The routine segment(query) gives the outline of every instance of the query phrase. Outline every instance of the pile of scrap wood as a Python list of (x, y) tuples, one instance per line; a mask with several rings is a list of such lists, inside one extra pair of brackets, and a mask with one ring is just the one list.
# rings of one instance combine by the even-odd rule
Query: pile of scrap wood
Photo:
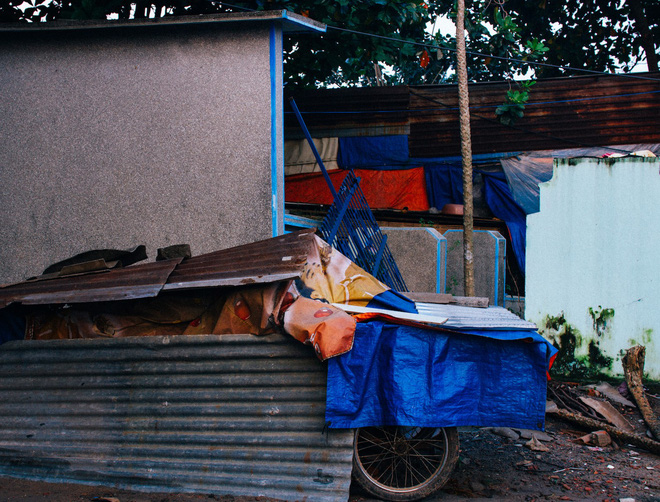
[[(645, 354), (645, 346), (636, 346), (627, 350), (622, 362), (626, 381), (618, 388), (605, 383), (580, 387), (574, 384), (564, 384), (551, 382), (548, 388), (549, 401), (547, 405), (546, 412), (594, 431), (580, 439), (585, 442), (601, 446), (608, 442), (607, 436), (625, 443), (641, 447), (655, 454), (660, 454), (660, 423), (657, 412), (649, 402), (642, 382)], [(634, 426), (618, 409), (639, 411), (645, 425), (642, 431), (638, 431)], [(660, 405), (657, 401), (655, 405), (656, 410)], [(659, 399), (654, 395), (652, 399)], [(627, 396), (621, 395), (623, 391)]]

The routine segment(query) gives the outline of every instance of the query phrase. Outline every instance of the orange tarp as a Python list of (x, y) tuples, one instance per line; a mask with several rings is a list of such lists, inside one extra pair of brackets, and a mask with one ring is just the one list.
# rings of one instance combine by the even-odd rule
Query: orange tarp
[[(360, 186), (365, 195), (367, 202), (372, 209), (394, 209), (416, 211), (429, 211), (429, 205), (426, 190), (424, 171), (423, 167), (404, 170), (374, 170), (358, 169), (354, 171), (356, 176), (360, 179)], [(324, 204), (328, 205), (332, 203), (332, 196), (321, 172), (289, 176), (285, 177), (285, 201), (290, 202)], [(338, 189), (347, 173), (344, 169), (328, 172), (334, 187)]]

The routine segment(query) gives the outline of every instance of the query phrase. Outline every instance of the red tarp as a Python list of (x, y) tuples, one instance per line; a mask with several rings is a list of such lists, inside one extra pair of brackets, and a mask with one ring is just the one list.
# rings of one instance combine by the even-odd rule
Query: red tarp
[[(415, 211), (429, 211), (429, 205), (427, 196), (424, 171), (423, 167), (403, 170), (378, 170), (356, 169), (354, 174), (360, 178), (360, 186), (371, 209), (395, 209)], [(285, 201), (292, 202), (322, 204), (330, 205), (333, 201), (331, 193), (321, 173), (311, 173), (285, 177)], [(339, 188), (347, 172), (343, 170), (328, 171), (335, 189)]]

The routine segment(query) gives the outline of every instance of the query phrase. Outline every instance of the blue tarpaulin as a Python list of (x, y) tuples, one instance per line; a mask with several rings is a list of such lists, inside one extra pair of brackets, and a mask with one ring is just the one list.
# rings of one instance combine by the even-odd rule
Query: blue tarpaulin
[(338, 156), (337, 161), (339, 166), (345, 169), (399, 169), (407, 167), (419, 167), (409, 164), (408, 141), (408, 135), (394, 135), (390, 136), (348, 137), (339, 138)]
[[(610, 147), (581, 148), (530, 152), (513, 152), (473, 155), (472, 160), (476, 173), (483, 175), (486, 203), (493, 214), (506, 222), (510, 234), (512, 247), (521, 270), (525, 271), (525, 215), (539, 211), (539, 184), (552, 178), (553, 158), (593, 156), (598, 157), (609, 154), (648, 150), (660, 155), (660, 144), (639, 144)], [(462, 160), (460, 156), (432, 158), (409, 158), (408, 153), (408, 137), (404, 135), (339, 138), (338, 164), (343, 168), (400, 169), (424, 166), (429, 205), (440, 210), (447, 204), (462, 204)], [(499, 163), (503, 170), (493, 178), (494, 172), (479, 171), (479, 165)]]
[(462, 168), (457, 166), (442, 164), (428, 163), (424, 167), (429, 205), (440, 210), (447, 204), (463, 204), (463, 195)]
[(521, 271), (525, 271), (526, 222), (526, 215), (524, 211), (517, 203), (514, 199), (506, 179), (502, 173), (483, 175), (484, 185), (484, 194), (486, 202), (488, 206), (496, 217), (506, 222), (510, 235), (510, 241), (513, 248), (516, 259)]
[(349, 428), (385, 425), (412, 425), (428, 427), (465, 426), (504, 426), (535, 429), (544, 428), (547, 373), (550, 359), (557, 351), (534, 330), (487, 330), (456, 332), (448, 330), (439, 331), (374, 321), (357, 325), (353, 350), (328, 361), (326, 420), (330, 428)]
[(378, 294), (372, 298), (367, 305), (368, 307), (388, 310), (392, 310), (410, 313), (418, 313), (414, 302), (402, 294), (392, 289), (387, 290)]

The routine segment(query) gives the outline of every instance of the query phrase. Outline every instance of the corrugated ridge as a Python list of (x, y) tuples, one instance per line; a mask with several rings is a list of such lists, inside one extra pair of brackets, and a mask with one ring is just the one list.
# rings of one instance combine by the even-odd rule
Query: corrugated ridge
[(441, 304), (437, 304), (421, 302), (415, 303), (417, 309), (420, 314), (431, 315), (442, 317), (449, 319), (443, 325), (447, 327), (469, 329), (522, 329), (527, 330), (532, 329), (536, 330), (536, 325), (519, 317), (505, 308), (497, 306), (490, 306), (486, 308), (480, 308)]
[[(500, 124), (495, 114), (496, 107), (502, 104), (509, 86), (505, 83), (491, 83), (471, 84), (469, 88), (470, 98), (473, 154), (568, 148), (583, 146), (603, 146), (657, 142), (660, 119), (656, 111), (660, 103), (660, 81), (608, 76), (587, 76), (541, 80), (531, 89), (529, 103), (525, 107), (524, 116), (511, 127)], [(411, 157), (433, 157), (459, 155), (458, 96), (454, 85), (411, 87), (411, 129), (409, 147)]]
[(143, 264), (91, 274), (24, 282), (0, 288), (0, 308), (17, 301), (26, 304), (38, 304), (80, 302), (111, 301), (157, 296), (167, 278), (181, 260), (175, 259)]
[[(314, 137), (333, 136), (348, 136), (402, 134), (407, 134), (409, 130), (408, 110), (409, 102), (408, 86), (390, 86), (385, 87), (329, 89), (298, 91), (294, 94), (295, 101), (302, 114), (306, 125)], [(284, 119), (286, 139), (303, 139), (304, 135), (296, 118), (287, 104)]]
[(352, 464), (352, 431), (325, 431), (325, 369), (308, 348), (283, 335), (256, 337), (251, 335), (193, 336), (10, 342), (0, 347), (0, 474), (46, 480), (115, 485), (133, 489), (170, 492), (182, 491), (253, 496), (261, 495), (289, 500), (347, 500)]
[[(499, 123), (494, 110), (503, 103), (510, 86), (508, 82), (470, 83), (472, 153), (477, 154), (572, 148), (583, 146), (608, 146), (628, 144), (658, 143), (660, 95), (660, 73), (647, 73), (641, 78), (603, 75), (541, 79), (532, 87), (523, 117), (511, 127)], [(409, 154), (411, 158), (430, 158), (460, 155), (458, 96), (456, 84), (430, 86), (333, 89), (298, 92), (295, 98), (313, 137), (409, 134)], [(285, 134), (287, 138), (300, 137), (300, 129), (292, 114), (285, 117)]]
[(299, 276), (314, 243), (314, 229), (305, 229), (298, 232), (286, 234), (282, 236), (237, 247), (205, 254), (186, 260), (177, 267), (170, 276), (164, 288), (165, 290), (190, 288), (204, 286), (216, 286), (271, 282)]
[(0, 308), (14, 302), (29, 304), (49, 304), (80, 303), (123, 300), (157, 296), (161, 290), (176, 290), (206, 287), (235, 286), (274, 282), (299, 277), (314, 242), (314, 229), (305, 229), (300, 231), (236, 247), (192, 257), (182, 262), (182, 258), (135, 265), (123, 268), (59, 278), (24, 282), (0, 288)]

